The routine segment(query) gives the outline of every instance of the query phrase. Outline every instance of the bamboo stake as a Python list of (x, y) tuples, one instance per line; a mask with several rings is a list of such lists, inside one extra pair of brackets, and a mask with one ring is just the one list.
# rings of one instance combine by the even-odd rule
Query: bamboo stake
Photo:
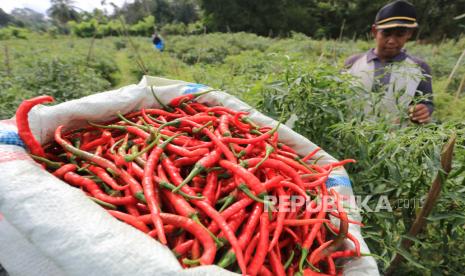
[(462, 78), (459, 86), (456, 92), (455, 99), (456, 100), (460, 99), (459, 98), (460, 93), (462, 92), (465, 87), (465, 73)]
[(345, 19), (343, 19), (342, 26), (341, 25), (338, 41), (340, 42), (342, 39), (342, 37), (345, 25)]
[(147, 68), (144, 63), (141, 57), (138, 49), (133, 41), (129, 35), (129, 33), (123, 17), (121, 16), (120, 15), (119, 19), (122, 25), (124, 35), (129, 42), (135, 53), (136, 57), (136, 62), (139, 66), (141, 70), (144, 74), (147, 74), (148, 72)]
[(11, 76), (11, 68), (9, 59), (9, 55), (8, 46), (6, 45), (4, 45), (4, 53), (5, 57), (4, 58), (4, 62), (7, 76)]
[(89, 62), (92, 56), (93, 48), (95, 41), (97, 33), (97, 31), (95, 30), (89, 47), (87, 56), (86, 60), (86, 64), (89, 64)]
[[(440, 194), (442, 185), (444, 185), (448, 175), (452, 168), (452, 164), (453, 152), (456, 139), (456, 134), (453, 134), (441, 152), (441, 169), (436, 176), (428, 193), (427, 198), (420, 212), (417, 216), (407, 235), (414, 238), (425, 226), (427, 218), (433, 209)], [(386, 276), (394, 275), (397, 267), (404, 259), (398, 252), (385, 273)], [(402, 238), (400, 246), (402, 249), (407, 250), (412, 246), (413, 242), (411, 239)]]
[(465, 55), (465, 49), (464, 49), (461, 55), (457, 61), (447, 80), (446, 84), (444, 88), (444, 91), (446, 91), (449, 85), (452, 80), (453, 77), (461, 62)]

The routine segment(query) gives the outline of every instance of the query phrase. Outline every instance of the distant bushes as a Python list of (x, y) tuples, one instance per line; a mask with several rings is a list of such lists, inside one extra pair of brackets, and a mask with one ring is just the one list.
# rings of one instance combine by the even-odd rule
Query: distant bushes
[(26, 39), (27, 39), (28, 35), (29, 35), (30, 31), (24, 28), (15, 27), (13, 26), (8, 26), (10, 27), (0, 28), (0, 40), (5, 40), (13, 38)]
[(258, 36), (253, 34), (241, 33), (230, 34), (214, 33), (215, 34), (189, 36), (185, 37), (177, 36), (169, 39), (169, 47), (166, 48), (167, 51), (173, 54), (179, 59), (188, 64), (203, 63), (209, 64), (216, 63), (222, 63), (225, 58), (230, 55), (236, 55), (245, 50), (254, 50), (265, 51), (272, 40), (268, 38)]
[(119, 36), (123, 34), (127, 31), (129, 35), (140, 36), (149, 36), (154, 32), (155, 18), (152, 16), (148, 16), (135, 24), (126, 26), (127, 30), (125, 30), (122, 22), (118, 20), (111, 20), (107, 22), (100, 22), (94, 18), (87, 21), (78, 22), (72, 21), (68, 22), (68, 26), (70, 27), (71, 33), (79, 37), (94, 37), (94, 36), (99, 38), (107, 36)]

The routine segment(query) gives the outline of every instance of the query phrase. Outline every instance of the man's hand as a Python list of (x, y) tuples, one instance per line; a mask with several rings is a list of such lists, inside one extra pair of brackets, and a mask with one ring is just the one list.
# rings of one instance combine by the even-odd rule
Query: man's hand
[(428, 107), (424, 104), (416, 104), (418, 105), (411, 106), (409, 109), (409, 116), (411, 121), (413, 122), (422, 124), (427, 123), (431, 121), (431, 118)]

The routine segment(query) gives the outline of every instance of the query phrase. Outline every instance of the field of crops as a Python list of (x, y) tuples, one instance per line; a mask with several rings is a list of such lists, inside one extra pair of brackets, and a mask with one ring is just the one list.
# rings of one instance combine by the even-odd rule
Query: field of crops
[[(184, 80), (204, 84), (227, 91), (274, 118), (295, 121), (293, 128), (338, 159), (353, 158), (359, 162), (347, 166), (356, 195), (370, 195), (366, 204), (374, 209), (380, 199), (388, 198), (393, 211), (364, 212), (364, 236), (382, 271), (386, 269), (395, 253), (399, 253), (406, 259), (398, 270), (403, 274), (418, 275), (452, 275), (463, 274), (465, 243), (465, 160), (464, 133), (465, 96), (459, 94), (465, 74), (465, 66), (459, 66), (452, 78), (448, 78), (465, 46), (465, 39), (425, 45), (411, 43), (407, 45), (408, 52), (423, 59), (432, 67), (436, 110), (434, 114), (434, 123), (424, 126), (410, 125), (401, 129), (385, 119), (367, 120), (354, 102), (358, 95), (352, 79), (341, 71), (344, 59), (352, 54), (364, 51), (373, 46), (373, 42), (357, 41), (313, 40), (298, 33), (287, 39), (272, 39), (245, 33), (166, 37), (166, 51), (161, 53), (155, 50), (149, 38), (133, 37), (110, 37), (102, 39), (85, 39), (68, 36), (31, 35), (24, 39), (0, 40), (0, 119), (11, 118), (22, 99), (41, 94), (53, 95), (60, 102), (138, 82), (144, 74)], [(442, 189), (439, 201), (428, 221), (427, 228), (416, 237), (406, 237), (415, 243), (409, 251), (399, 249), (399, 241), (405, 237), (419, 209), (419, 205), (440, 170), (440, 153), (443, 146), (454, 133), (457, 138), (452, 172)]]

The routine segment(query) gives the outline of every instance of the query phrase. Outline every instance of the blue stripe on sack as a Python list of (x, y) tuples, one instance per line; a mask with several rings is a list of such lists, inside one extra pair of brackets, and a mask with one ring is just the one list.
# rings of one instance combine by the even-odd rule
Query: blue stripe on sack
[(185, 87), (185, 91), (184, 89), (183, 94), (190, 94), (198, 92), (201, 90), (206, 89), (210, 88), (209, 87), (205, 85), (201, 84), (191, 83), (192, 84), (187, 84)]
[(327, 189), (338, 186), (343, 186), (347, 187), (352, 188), (351, 182), (349, 178), (344, 176), (331, 176), (327, 179), (326, 184)]
[(25, 148), (25, 144), (24, 143), (20, 138), (17, 132), (8, 130), (0, 130), (0, 144), (15, 145)]

